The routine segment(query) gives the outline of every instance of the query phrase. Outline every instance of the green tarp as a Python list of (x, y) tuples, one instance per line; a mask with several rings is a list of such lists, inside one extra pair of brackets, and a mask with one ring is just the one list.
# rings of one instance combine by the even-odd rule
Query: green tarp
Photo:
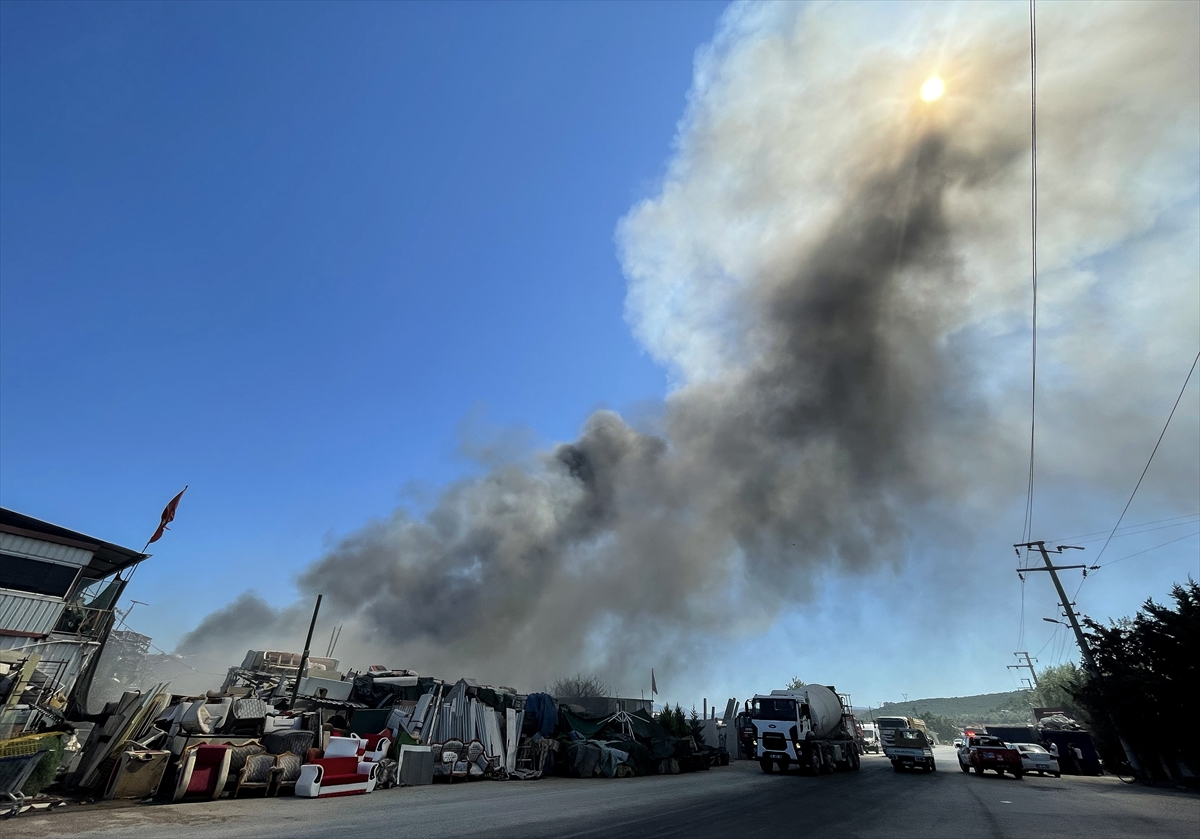
[(608, 718), (592, 718), (576, 714), (561, 705), (559, 711), (561, 724), (568, 729), (577, 732), (587, 739), (591, 739), (606, 727)]

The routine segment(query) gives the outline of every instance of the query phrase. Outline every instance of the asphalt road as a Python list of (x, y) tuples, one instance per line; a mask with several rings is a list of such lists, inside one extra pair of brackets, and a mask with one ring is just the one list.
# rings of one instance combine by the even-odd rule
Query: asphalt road
[(375, 837), (454, 837), (472, 835), (520, 839), (629, 836), (728, 837), (920, 837), (954, 839), (1018, 837), (1200, 837), (1200, 795), (1126, 785), (1113, 778), (1024, 778), (965, 775), (958, 770), (953, 750), (944, 746), (936, 750), (940, 771), (894, 773), (883, 756), (865, 756), (861, 772), (818, 777), (763, 775), (755, 763), (743, 762), (701, 773), (613, 780), (544, 779), (532, 782), (478, 782), (385, 790), (370, 795), (321, 800), (247, 799), (177, 805), (114, 806), (110, 804), (71, 806), (46, 815), (27, 814), (0, 824), (1, 837), (97, 837), (191, 839), (195, 837), (309, 837), (327, 839)]

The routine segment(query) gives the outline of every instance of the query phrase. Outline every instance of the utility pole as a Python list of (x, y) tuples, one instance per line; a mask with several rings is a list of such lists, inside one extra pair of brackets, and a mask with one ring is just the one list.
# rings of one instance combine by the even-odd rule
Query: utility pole
[[(1038, 684), (1035, 669), (1031, 663), (1039, 660), (1035, 658), (1031, 658), (1027, 652), (1023, 651), (1014, 652), (1014, 656), (1024, 656), (1024, 663), (1020, 663), (1013, 665), (1008, 665), (1006, 669), (1028, 669), (1031, 675), (1032, 684), (1031, 687), (1036, 688)], [(1023, 678), (1022, 681), (1031, 681)], [(1036, 570), (1044, 570), (1042, 569), (1033, 569)]]
[[(1089, 567), (1085, 565), (1054, 566), (1044, 541), (1040, 540), (1013, 545), (1020, 557), (1020, 548), (1039, 550), (1045, 565), (1041, 568), (1035, 567), (1017, 568), (1018, 574), (1024, 580), (1023, 573), (1034, 571), (1047, 571), (1050, 575), (1059, 597), (1064, 616), (1075, 634), (1085, 668), (1103, 694), (1101, 686), (1099, 669), (1080, 626), (1072, 603), (1068, 598), (1056, 572), (1061, 570), (1082, 569), (1085, 576)], [(1115, 718), (1108, 709), (1108, 715), (1129, 764), (1138, 775), (1142, 774), (1136, 756), (1121, 733)], [(1059, 545), (1056, 552), (1061, 554), (1064, 549), (1085, 550), (1081, 546)]]
[[(1045, 568), (1031, 567), (1018, 569), (1018, 574), (1034, 571), (1047, 571), (1050, 575), (1059, 597), (1064, 616), (1067, 618), (1074, 633), (1084, 661), (1085, 666), (1091, 675), (1098, 676), (1098, 669), (1072, 606), (1059, 579), (1057, 572), (1061, 570), (1083, 569), (1085, 577), (1088, 569), (1087, 564), (1056, 566), (1053, 563), (1043, 540), (1015, 545), (1015, 548), (1034, 548), (1040, 552), (1044, 561)], [(1080, 546), (1060, 545), (1056, 551), (1061, 554), (1064, 549), (1085, 550)]]

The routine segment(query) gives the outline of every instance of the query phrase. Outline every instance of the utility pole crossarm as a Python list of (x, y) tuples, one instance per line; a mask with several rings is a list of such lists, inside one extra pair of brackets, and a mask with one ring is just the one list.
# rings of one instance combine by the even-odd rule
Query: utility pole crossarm
[(1030, 656), (1027, 651), (1019, 651), (1014, 653), (1015, 656), (1024, 656), (1024, 662), (1013, 665), (1008, 665), (1006, 669), (1028, 669), (1031, 675), (1031, 679), (1026, 679), (1022, 677), (1024, 681), (1032, 681), (1031, 688), (1036, 688), (1038, 684), (1036, 672), (1033, 663), (1039, 660)]
[(1032, 571), (1053, 571), (1079, 569), (1086, 569), (1089, 567), (1083, 563), (1079, 565), (1055, 566), (1051, 565), (1046, 567), (1029, 567), (1015, 569), (1020, 573)]

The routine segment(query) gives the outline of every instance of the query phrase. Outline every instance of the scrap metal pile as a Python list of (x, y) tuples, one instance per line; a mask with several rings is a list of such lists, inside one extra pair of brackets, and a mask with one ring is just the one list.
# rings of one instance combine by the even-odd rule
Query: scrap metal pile
[(672, 736), (643, 709), (596, 715), (542, 693), (520, 694), (510, 688), (481, 685), (470, 679), (448, 681), (376, 666), (364, 673), (339, 671), (336, 659), (309, 658), (301, 674), (302, 656), (286, 652), (250, 650), (240, 667), (231, 668), (222, 686), (202, 696), (172, 695), (167, 684), (125, 694), (88, 723), (78, 723), (57, 770), (57, 788), (90, 798), (156, 799), (171, 802), (288, 793), (307, 798), (363, 794), (390, 787), (473, 780), (532, 780), (550, 774), (572, 777), (615, 777), (687, 771), (728, 763), (729, 755), (721, 745)]

